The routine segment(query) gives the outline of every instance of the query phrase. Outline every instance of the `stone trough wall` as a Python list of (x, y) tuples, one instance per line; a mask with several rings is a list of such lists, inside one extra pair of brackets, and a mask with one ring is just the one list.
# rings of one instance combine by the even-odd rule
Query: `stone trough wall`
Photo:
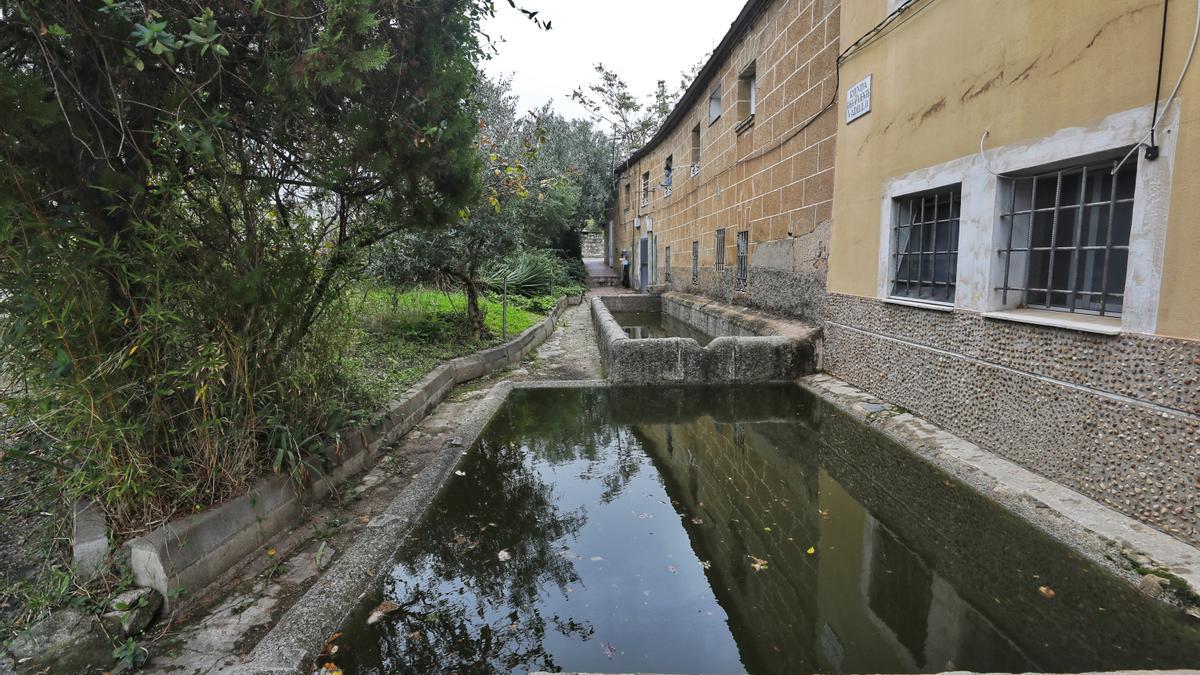
[[(814, 371), (818, 330), (803, 325), (776, 321), (760, 313), (678, 293), (660, 295), (620, 295), (593, 298), (591, 307), (602, 361), (607, 380), (621, 384), (705, 384), (787, 382)], [(715, 338), (703, 348), (692, 338), (630, 339), (612, 316), (612, 311), (631, 312), (661, 312), (682, 321)]]
[(277, 535), (301, 523), (305, 506), (324, 499), (338, 483), (372, 466), (380, 451), (409, 431), (448, 395), (452, 387), (521, 361), (554, 331), (558, 319), (567, 306), (580, 303), (580, 298), (563, 298), (546, 319), (505, 344), (444, 363), (429, 374), (380, 412), (367, 427), (344, 433), (341, 439), (325, 449), (325, 472), (299, 489), (289, 477), (281, 475), (269, 477), (241, 496), (206, 511), (167, 524), (127, 543), (136, 584), (156, 589), (169, 602), (181, 588), (193, 596)]

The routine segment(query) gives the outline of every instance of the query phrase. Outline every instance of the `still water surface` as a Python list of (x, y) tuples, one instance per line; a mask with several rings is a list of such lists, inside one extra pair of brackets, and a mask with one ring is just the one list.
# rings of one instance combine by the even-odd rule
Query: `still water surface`
[(713, 337), (682, 321), (670, 315), (660, 312), (624, 312), (618, 311), (611, 314), (629, 338), (639, 339), (677, 337), (690, 338), (696, 340), (702, 348), (711, 341)]
[[(382, 587), (351, 617), (334, 659), (347, 673), (535, 671), (753, 673), (1085, 670), (1200, 666), (1200, 630), (1179, 611), (1159, 604), (845, 415), (795, 387), (517, 390), (498, 414), (403, 548)], [(366, 622), (370, 610), (386, 599), (401, 607), (370, 626)]]

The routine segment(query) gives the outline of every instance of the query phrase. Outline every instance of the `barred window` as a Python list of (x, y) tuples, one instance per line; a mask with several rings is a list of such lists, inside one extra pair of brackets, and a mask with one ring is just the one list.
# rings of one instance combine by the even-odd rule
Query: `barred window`
[(1121, 315), (1128, 259), (1136, 176), (1136, 162), (1125, 163), (1114, 177), (1115, 161), (1105, 161), (1007, 180), (1008, 194), (1003, 195), (1001, 218), (1005, 243), (999, 252), (1003, 262), (1002, 301), (1007, 307), (1015, 295), (1020, 306), (1068, 312), (1116, 316)]
[(955, 299), (961, 193), (961, 184), (938, 190), (938, 191), (897, 198), (897, 219), (893, 231), (891, 268), (892, 272), (891, 296), (951, 304)]
[(735, 285), (735, 290), (742, 291), (746, 291), (748, 286), (748, 231), (744, 230), (736, 233), (736, 245), (737, 251)]
[(692, 243), (692, 265), (691, 269), (692, 285), (698, 285), (699, 281), (699, 241), (695, 239)]
[(715, 266), (717, 270), (723, 270), (725, 266), (725, 228), (718, 228), (714, 234), (715, 260)]
[(643, 207), (648, 206), (649, 202), (650, 188), (650, 176), (649, 172), (645, 172), (642, 174), (641, 185), (641, 200), (640, 205)]
[(667, 245), (664, 250), (664, 278), (665, 282), (670, 283), (671, 281), (671, 246)]

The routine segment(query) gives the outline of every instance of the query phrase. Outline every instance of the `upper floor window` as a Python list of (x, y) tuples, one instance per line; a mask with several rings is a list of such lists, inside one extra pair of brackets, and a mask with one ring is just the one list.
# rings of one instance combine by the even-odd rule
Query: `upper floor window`
[(641, 185), (641, 206), (645, 207), (649, 204), (650, 184), (650, 175), (648, 171), (642, 174)]
[(668, 155), (664, 163), (663, 196), (665, 197), (670, 196), (672, 189), (673, 161), (673, 155)]
[(1119, 317), (1122, 310), (1130, 242), (1137, 162), (1128, 162), (1113, 176), (1116, 161), (1105, 161), (1004, 180), (1001, 206), (1002, 246), (999, 251), (1003, 266), (1002, 301), (1007, 306), (1016, 294), (1016, 302), (1025, 307)]
[(961, 197), (961, 184), (930, 192), (896, 198), (896, 220), (892, 231), (891, 296), (934, 302), (953, 303), (955, 298)]
[(738, 81), (738, 118), (740, 122), (748, 120), (756, 114), (757, 94), (756, 63), (752, 62), (740, 73)]
[(699, 174), (700, 166), (701, 142), (701, 128), (698, 123), (692, 130), (691, 135), (691, 174), (693, 177)]
[(725, 228), (717, 228), (714, 234), (715, 260), (715, 266), (717, 270), (723, 270), (725, 266)]
[(722, 113), (722, 94), (720, 84), (717, 84), (711, 92), (708, 100), (709, 120), (710, 125), (716, 122)]
[(624, 185), (624, 210), (629, 210), (631, 202), (631, 186), (627, 181)]

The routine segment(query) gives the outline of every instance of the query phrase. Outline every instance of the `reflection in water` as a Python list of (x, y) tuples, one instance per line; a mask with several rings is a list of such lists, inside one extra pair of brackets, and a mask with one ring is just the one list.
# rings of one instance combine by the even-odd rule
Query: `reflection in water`
[[(385, 586), (351, 618), (335, 659), (348, 672), (500, 672), (561, 669), (608, 672), (905, 672), (962, 669), (1015, 671), (1194, 666), (1200, 663), (1200, 632), (1177, 611), (1157, 603), (861, 425), (792, 387), (745, 389), (532, 390), (515, 392), (435, 504), (401, 551)], [(366, 625), (367, 613), (385, 598), (401, 606), (378, 623)], [(1057, 590), (1052, 600), (1037, 591), (1045, 584)]]
[(618, 311), (611, 314), (629, 338), (638, 339), (676, 337), (691, 338), (697, 341), (701, 347), (707, 345), (713, 338), (700, 330), (668, 314), (660, 312), (624, 312)]

